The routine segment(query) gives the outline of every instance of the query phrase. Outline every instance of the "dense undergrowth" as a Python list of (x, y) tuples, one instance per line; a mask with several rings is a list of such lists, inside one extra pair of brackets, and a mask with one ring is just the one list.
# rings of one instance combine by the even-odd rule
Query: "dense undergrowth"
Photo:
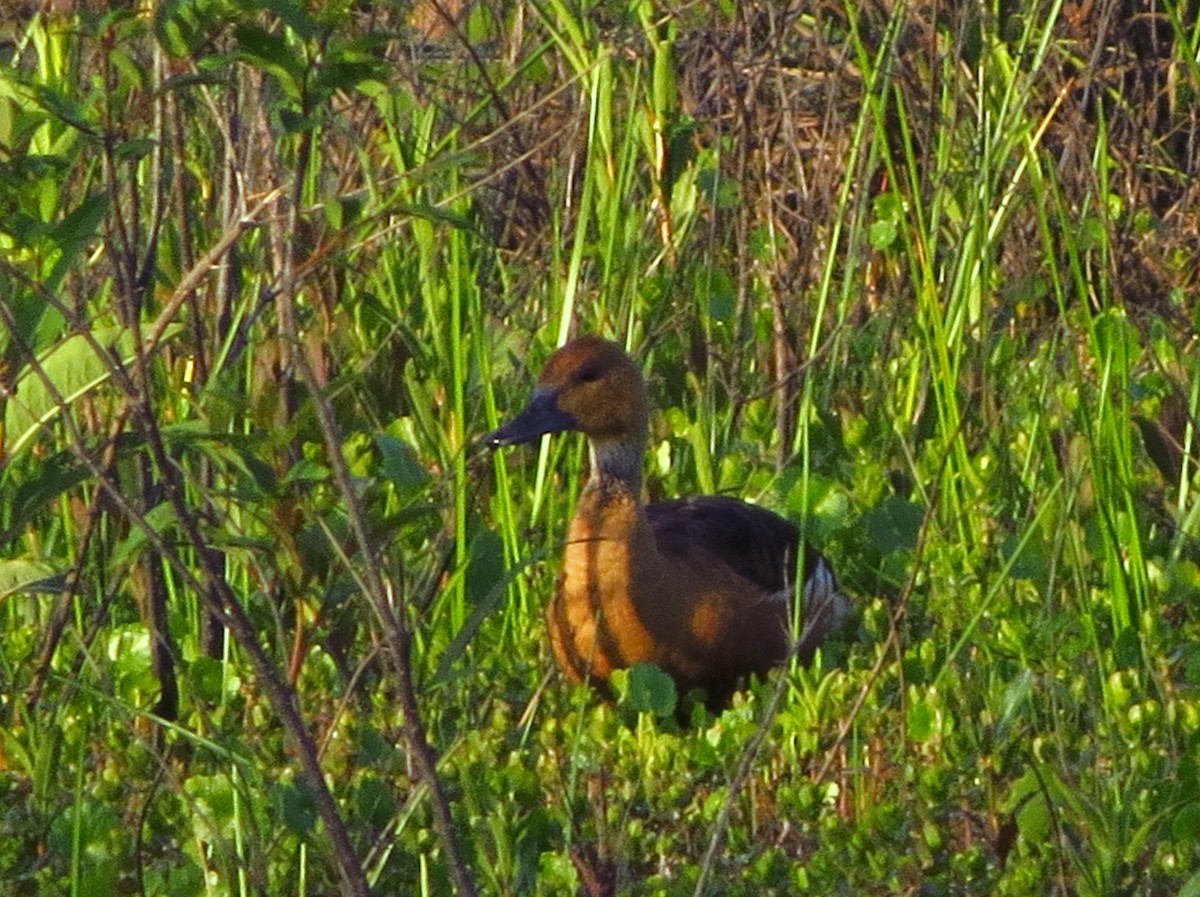
[[(429, 893), (548, 894), (1200, 894), (1200, 558), (1194, 422), (1200, 405), (1200, 34), (1195, 3), (865, 4), (312, 4), (175, 0), (154, 5), (31, 4), (4, 29), (0, 52), (0, 374), (4, 423), (0, 505), (0, 890), (7, 894)], [(791, 515), (832, 559), (857, 608), (852, 625), (815, 663), (752, 684), (724, 714), (681, 725), (652, 673), (631, 674), (622, 701), (607, 705), (553, 673), (540, 616), (586, 458), (576, 437), (491, 458), (477, 438), (522, 405), (538, 366), (568, 334), (592, 331), (623, 340), (645, 362), (656, 406), (647, 476), (653, 495), (727, 491)]]

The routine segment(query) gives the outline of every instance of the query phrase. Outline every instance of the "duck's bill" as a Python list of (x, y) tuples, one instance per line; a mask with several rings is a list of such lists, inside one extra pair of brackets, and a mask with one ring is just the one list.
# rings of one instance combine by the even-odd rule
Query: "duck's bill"
[(577, 429), (577, 423), (573, 417), (558, 408), (555, 393), (542, 391), (535, 393), (526, 407), (518, 417), (484, 437), (485, 444), (494, 449), (504, 446), (530, 443), (535, 441), (545, 434)]

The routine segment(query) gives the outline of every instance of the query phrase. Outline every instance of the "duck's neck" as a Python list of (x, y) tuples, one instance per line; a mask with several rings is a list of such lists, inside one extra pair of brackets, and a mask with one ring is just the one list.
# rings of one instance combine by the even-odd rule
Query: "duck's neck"
[(627, 439), (623, 440), (589, 440), (591, 460), (591, 470), (587, 488), (594, 489), (604, 486), (617, 486), (625, 490), (636, 500), (640, 500), (642, 487), (642, 470), (645, 454), (644, 440)]

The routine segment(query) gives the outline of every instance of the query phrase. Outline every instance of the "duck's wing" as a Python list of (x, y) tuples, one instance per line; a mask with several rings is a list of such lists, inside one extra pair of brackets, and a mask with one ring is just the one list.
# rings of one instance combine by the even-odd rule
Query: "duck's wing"
[[(789, 605), (800, 529), (789, 521), (765, 509), (723, 496), (707, 496), (648, 504), (644, 509), (659, 551), (704, 571), (718, 565), (728, 569), (760, 590), (758, 595), (748, 594), (746, 598), (771, 598), (786, 594)], [(813, 547), (806, 544), (803, 593), (804, 625), (794, 649), (803, 663), (810, 662), (816, 649), (846, 622), (851, 609), (850, 600), (841, 593), (830, 563)]]
[(719, 563), (768, 594), (778, 593), (790, 587), (794, 575), (799, 529), (791, 522), (763, 508), (724, 496), (705, 496), (650, 503), (643, 508), (658, 549), (663, 554), (693, 563)]

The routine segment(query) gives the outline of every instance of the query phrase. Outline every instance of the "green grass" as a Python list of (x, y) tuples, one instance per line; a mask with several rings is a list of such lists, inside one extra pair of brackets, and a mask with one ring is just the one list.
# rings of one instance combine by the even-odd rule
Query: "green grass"
[[(18, 894), (416, 893), (563, 894), (609, 883), (620, 894), (1200, 894), (1200, 509), (1196, 489), (1199, 158), (1186, 137), (1200, 125), (1200, 32), (1186, 3), (1143, 16), (1075, 16), (1054, 2), (1023, 10), (846, 4), (843, 8), (503, 5), (472, 7), (456, 36), (419, 40), (405, 6), (242, 6), (203, 0), (159, 5), (152, 21), (131, 10), (15, 21), (0, 36), (0, 380), (4, 413), (0, 525), (0, 892)], [(787, 669), (747, 689), (724, 714), (683, 727), (640, 671), (614, 706), (554, 675), (541, 618), (587, 458), (576, 436), (489, 456), (478, 438), (523, 405), (539, 366), (569, 334), (595, 331), (622, 341), (645, 363), (655, 407), (647, 481), (652, 496), (724, 491), (785, 512), (827, 551), (857, 606), (851, 629), (810, 668)]]

